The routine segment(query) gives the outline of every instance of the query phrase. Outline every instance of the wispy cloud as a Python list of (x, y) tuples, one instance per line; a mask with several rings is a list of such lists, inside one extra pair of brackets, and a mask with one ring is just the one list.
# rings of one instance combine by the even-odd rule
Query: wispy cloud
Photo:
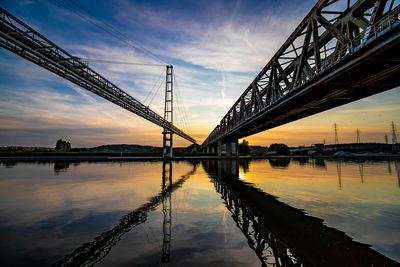
[(350, 109), (352, 108), (340, 111), (344, 113), (362, 113), (369, 112), (367, 113), (374, 112), (387, 112), (396, 111), (400, 111), (400, 106), (396, 105), (393, 106), (378, 106), (366, 107), (355, 109)]
[(222, 78), (222, 85), (221, 94), (223, 106), (226, 112), (228, 111), (228, 107), (227, 107), (225, 99), (226, 93), (225, 76), (226, 75), (222, 72), (221, 74)]
[[(294, 6), (292, 1), (211, 1), (177, 2), (175, 8), (169, 8), (165, 3), (135, 2), (121, 0), (105, 9), (100, 4), (96, 10), (96, 14), (174, 66), (176, 80), (175, 89), (180, 92), (180, 103), (184, 105), (195, 137), (201, 142), (215, 126), (256, 75), (279, 48), (311, 7), (315, 4), (315, 0), (297, 1)], [(114, 142), (160, 144), (160, 129), (148, 122), (67, 81), (5, 51), (0, 50), (0, 145), (5, 144), (3, 140), (19, 140), (12, 144), (23, 143), (23, 133), (38, 137), (41, 129), (43, 136), (57, 135), (63, 132), (69, 134), (76, 145), (95, 144)], [(148, 62), (153, 61), (142, 52), (111, 36), (50, 1), (34, 1), (28, 5), (20, 5), (24, 2), (6, 1), (5, 6), (16, 12), (25, 21), (74, 55), (83, 58), (102, 59), (127, 62)], [(284, 126), (278, 136), (282, 142), (286, 140), (310, 140), (326, 134), (321, 129), (336, 122), (343, 127), (354, 125), (365, 127), (369, 124), (376, 128), (386, 127), (385, 120), (392, 120), (400, 116), (399, 105), (399, 88), (390, 92), (358, 102)], [(143, 102), (165, 67), (148, 67), (133, 65), (106, 64), (90, 62), (89, 66), (138, 100)], [(163, 111), (164, 86), (161, 86), (150, 107), (161, 115)], [(256, 143), (261, 144), (268, 142), (273, 131), (257, 135)], [(185, 124), (180, 112), (175, 115), (177, 125)], [(307, 130), (293, 129), (299, 125)], [(178, 138), (178, 145), (186, 143)], [(42, 138), (43, 143), (51, 137)], [(31, 12), (33, 7), (37, 12)]]

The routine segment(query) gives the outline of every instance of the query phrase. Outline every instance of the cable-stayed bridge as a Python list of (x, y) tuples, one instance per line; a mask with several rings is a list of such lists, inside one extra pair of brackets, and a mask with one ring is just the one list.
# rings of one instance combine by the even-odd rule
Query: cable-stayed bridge
[(172, 66), (167, 66), (167, 73), (166, 77), (167, 81), (166, 89), (169, 99), (166, 98), (166, 106), (164, 118), (145, 105), (125, 92), (117, 86), (92, 69), (80, 59), (72, 55), (8, 12), (0, 7), (0, 46), (64, 78), (121, 107), (159, 126), (164, 128), (164, 143), (171, 140), (170, 148), (172, 145), (172, 133), (176, 134), (189, 141), (195, 143), (195, 139), (190, 136), (177, 127), (172, 122)]
[(400, 86), (400, 2), (393, 0), (361, 0), (355, 1), (319, 0), (281, 47), (229, 110), (203, 143), (202, 147), (221, 155), (222, 146), (226, 144), (226, 155), (237, 154), (237, 145), (238, 139), (324, 111), (362, 98)]
[[(400, 86), (400, 4), (398, 0), (319, 0), (253, 81), (238, 99), (203, 143), (203, 148), (221, 153), (223, 144), (226, 144), (226, 155), (237, 154), (237, 140), (244, 137), (336, 107), (362, 98)], [(191, 142), (195, 140), (173, 124), (172, 73), (172, 66), (167, 66), (164, 118), (122, 90), (92, 69), (80, 59), (70, 54), (0, 7), (0, 46), (94, 93), (142, 117), (163, 128), (164, 155), (172, 156), (172, 134), (176, 134)]]

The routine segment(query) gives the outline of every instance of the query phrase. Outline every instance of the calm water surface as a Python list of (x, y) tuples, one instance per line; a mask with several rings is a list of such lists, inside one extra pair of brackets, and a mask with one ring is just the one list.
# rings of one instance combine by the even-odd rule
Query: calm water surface
[(398, 266), (400, 259), (400, 161), (329, 161), (309, 159), (300, 161), (279, 160), (176, 162), (164, 164), (160, 162), (2, 162), (0, 166), (0, 252), (3, 266), (74, 266), (95, 264), (99, 266), (199, 265), (226, 266), (370, 266)]

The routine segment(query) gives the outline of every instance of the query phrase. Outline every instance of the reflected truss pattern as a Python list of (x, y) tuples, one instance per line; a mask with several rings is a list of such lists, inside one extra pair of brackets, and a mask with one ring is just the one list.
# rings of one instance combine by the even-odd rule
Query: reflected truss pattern
[[(123, 236), (137, 226), (146, 222), (148, 213), (155, 210), (163, 202), (163, 211), (164, 213), (165, 203), (171, 200), (171, 193), (183, 186), (182, 185), (196, 172), (197, 165), (195, 163), (192, 170), (180, 178), (177, 182), (171, 183), (169, 168), (167, 171), (167, 176), (164, 172), (165, 170), (165, 165), (163, 165), (163, 186), (162, 190), (159, 194), (154, 196), (145, 204), (121, 217), (118, 224), (110, 230), (102, 233), (92, 241), (84, 244), (60, 260), (54, 263), (53, 266), (92, 266), (106, 257), (113, 247), (120, 241)], [(169, 242), (166, 242), (165, 237), (165, 230), (163, 227), (164, 233), (162, 262), (165, 262), (169, 260)], [(165, 181), (166, 176), (168, 180), (166, 185)], [(170, 237), (170, 228), (169, 230), (169, 239)], [(171, 214), (169, 214), (169, 220)]]
[(249, 208), (241, 202), (239, 197), (233, 192), (225, 184), (214, 178), (214, 185), (216, 190), (224, 201), (227, 208), (231, 213), (233, 219), (236, 223), (237, 226), (246, 238), (248, 240), (248, 244), (251, 249), (255, 251), (263, 266), (304, 266), (293, 254), (289, 248), (282, 242), (276, 238), (274, 234), (270, 232), (261, 219)]
[(308, 215), (304, 211), (288, 205), (280, 201), (274, 196), (264, 192), (253, 184), (240, 180), (239, 164), (245, 167), (250, 163), (233, 160), (225, 160), (223, 161), (202, 161), (203, 167), (211, 179), (224, 204), (230, 212), (232, 218), (248, 242), (249, 247), (254, 251), (260, 260), (262, 266), (347, 266), (400, 266), (397, 262), (371, 249), (369, 245), (363, 244), (355, 241), (344, 232), (327, 226), (322, 219)]

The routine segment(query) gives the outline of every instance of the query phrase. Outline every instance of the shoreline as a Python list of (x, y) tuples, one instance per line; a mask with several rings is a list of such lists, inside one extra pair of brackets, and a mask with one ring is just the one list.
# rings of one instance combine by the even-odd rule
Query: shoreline
[[(389, 154), (385, 155), (373, 154), (364, 154), (362, 155), (353, 155), (339, 156), (330, 155), (308, 156), (297, 155), (285, 156), (272, 155), (266, 156), (241, 156), (237, 157), (213, 156), (177, 156), (167, 160), (179, 161), (180, 160), (232, 160), (239, 159), (237, 160), (270, 159), (318, 159), (371, 159), (375, 160), (379, 159), (383, 160), (394, 159), (400, 159), (400, 154)], [(80, 156), (76, 155), (70, 156), (63, 155), (45, 156), (21, 156), (0, 156), (0, 161), (70, 161), (117, 161), (121, 160), (126, 161), (145, 161), (149, 160), (151, 161), (155, 160), (158, 161), (164, 159), (160, 156), (97, 156)]]

